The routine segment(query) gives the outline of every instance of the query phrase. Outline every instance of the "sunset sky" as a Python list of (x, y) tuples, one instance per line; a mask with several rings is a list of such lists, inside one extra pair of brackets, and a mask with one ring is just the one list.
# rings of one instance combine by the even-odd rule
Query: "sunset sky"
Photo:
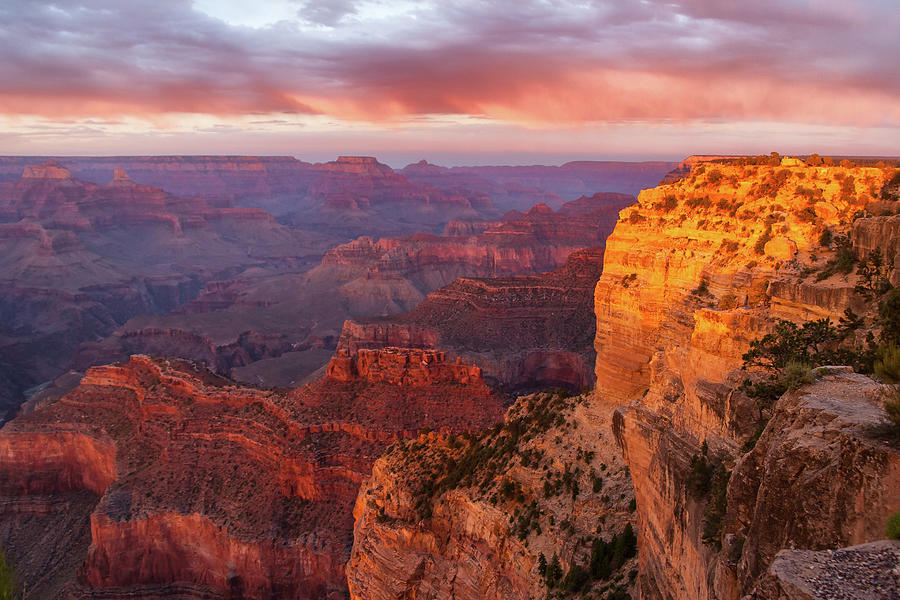
[(396, 167), (423, 157), (442, 164), (555, 163), (578, 158), (676, 159), (692, 153), (800, 153), (900, 155), (900, 5), (897, 0), (615, 0), (588, 2), (511, 0), (414, 2), (243, 0), (1, 0), (0, 7), (0, 154), (291, 154), (307, 160), (328, 160), (339, 154), (374, 154)]

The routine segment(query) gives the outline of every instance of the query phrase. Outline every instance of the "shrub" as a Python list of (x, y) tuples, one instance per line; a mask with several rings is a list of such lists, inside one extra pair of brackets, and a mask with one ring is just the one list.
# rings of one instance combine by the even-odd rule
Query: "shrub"
[(709, 492), (711, 474), (711, 468), (707, 460), (706, 453), (706, 447), (705, 442), (702, 452), (693, 456), (691, 460), (690, 467), (686, 483), (687, 489), (691, 495), (697, 500), (704, 498)]
[(886, 537), (889, 539), (900, 540), (900, 511), (896, 511), (889, 519), (886, 526)]
[(588, 581), (588, 573), (584, 568), (577, 564), (573, 564), (563, 580), (560, 588), (565, 592), (570, 593), (574, 593), (580, 591)]
[(886, 296), (879, 304), (879, 311), (880, 323), (882, 327), (881, 336), (882, 341), (889, 343), (900, 344), (900, 288), (896, 288), (889, 292)]
[(817, 277), (818, 281), (826, 279), (835, 273), (849, 274), (853, 269), (856, 258), (852, 248), (852, 243), (848, 235), (840, 235), (833, 238), (837, 249), (837, 253), (834, 259), (828, 261), (823, 270)]
[(816, 221), (818, 217), (813, 208), (808, 207), (798, 212), (795, 216), (801, 221), (807, 223), (812, 223)]
[(791, 361), (786, 366), (781, 380), (789, 391), (797, 389), (805, 384), (813, 383), (815, 379), (811, 366), (806, 363)]
[(14, 569), (7, 559), (5, 554), (0, 547), (0, 600), (25, 600), (25, 591), (19, 582)]
[(709, 183), (714, 185), (719, 183), (722, 180), (723, 176), (719, 169), (712, 169), (707, 176), (707, 180)]
[(711, 478), (710, 491), (710, 499), (704, 510), (703, 542), (721, 548), (721, 533), (724, 517), (727, 507), (727, 486), (730, 480), (731, 472), (725, 469), (724, 465), (719, 464), (714, 467)]
[(721, 246), (724, 251), (731, 253), (733, 253), (737, 251), (740, 245), (736, 240), (726, 240), (722, 242)]
[(819, 238), (819, 244), (823, 247), (830, 247), (833, 240), (833, 235), (831, 229), (825, 228), (822, 232)]
[(874, 371), (877, 377), (886, 383), (892, 384), (896, 384), (900, 383), (900, 347), (890, 343), (880, 347), (878, 352), (879, 358), (876, 359), (874, 365)]
[(671, 211), (675, 209), (678, 205), (678, 199), (673, 195), (667, 195), (663, 200), (657, 204), (657, 208), (661, 209), (665, 211)]
[(708, 288), (708, 281), (702, 278), (697, 288), (694, 289), (691, 293), (696, 296), (701, 297), (710, 296), (711, 294)]
[(890, 271), (889, 267), (882, 258), (882, 252), (878, 249), (873, 249), (866, 260), (860, 263), (857, 269), (860, 279), (854, 289), (855, 292), (868, 300), (872, 300), (888, 292), (892, 287), (889, 280)]
[(550, 588), (555, 587), (562, 577), (563, 574), (558, 555), (554, 553), (550, 563), (547, 566), (545, 570), (544, 579), (545, 585)]
[(728, 293), (722, 297), (719, 302), (718, 307), (719, 310), (732, 310), (738, 307), (739, 303), (738, 299), (736, 295), (732, 293)]
[(765, 246), (771, 239), (771, 227), (767, 227), (763, 234), (758, 238), (754, 246), (754, 252), (758, 255), (762, 255), (764, 252)]
[(900, 395), (896, 386), (893, 390), (893, 398), (886, 401), (885, 404), (885, 410), (892, 425), (895, 434), (900, 440)]

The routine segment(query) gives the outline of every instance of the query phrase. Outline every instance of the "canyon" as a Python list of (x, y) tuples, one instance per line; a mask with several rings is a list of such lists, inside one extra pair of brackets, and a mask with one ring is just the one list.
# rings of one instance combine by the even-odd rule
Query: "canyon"
[[(637, 197), (598, 194), (486, 218), (447, 220), (440, 234), (358, 238), (328, 250), (313, 269), (213, 280), (170, 315), (134, 317), (106, 339), (83, 344), (76, 357), (86, 374), (72, 373), (33, 395), (19, 415), (0, 429), (0, 542), (36, 594), (50, 598), (406, 598), (807, 599), (838, 589), (849, 597), (892, 598), (900, 588), (900, 542), (884, 540), (886, 523), (900, 512), (900, 446), (885, 411), (893, 390), (871, 373), (877, 346), (900, 335), (885, 313), (900, 283), (898, 202), (892, 195), (893, 167), (808, 164), (799, 159), (698, 157)], [(748, 357), (818, 319), (830, 354), (815, 354), (808, 365), (754, 362)], [(422, 163), (405, 168), (403, 177), (448, 189), (478, 174), (480, 184), (540, 181), (547, 171), (459, 171)], [(369, 161), (338, 161), (339, 172), (385, 170)], [(41, 179), (69, 180), (61, 164), (38, 168)], [(339, 305), (330, 321), (290, 317)], [(778, 389), (782, 379), (793, 368), (798, 378)], [(237, 382), (222, 372), (265, 384)], [(34, 539), (53, 550), (35, 552)]]
[(345, 321), (338, 343), (339, 350), (351, 356), (368, 349), (397, 346), (438, 349), (481, 366), (485, 379), (495, 386), (510, 392), (557, 387), (576, 392), (593, 386), (595, 353), (592, 346), (595, 328), (592, 312), (593, 288), (602, 270), (603, 248), (591, 248), (572, 253), (563, 267), (544, 273), (492, 279), (461, 278), (431, 293), (412, 311), (389, 318)]
[[(386, 445), (427, 428), (448, 433), (483, 429), (501, 418), (502, 398), (485, 385), (476, 366), (448, 362), (434, 352), (387, 349), (362, 357), (351, 366), (337, 357), (327, 376), (299, 389), (271, 390), (242, 386), (189, 361), (133, 356), (126, 363), (89, 369), (75, 389), (10, 422), (0, 433), (0, 482), (3, 546), (36, 597), (175, 597), (310, 598), (341, 597), (346, 585), (343, 570), (350, 548), (353, 506), (359, 486)], [(71, 542), (35, 549), (31, 533), (45, 532)]]
[(138, 183), (163, 188), (177, 196), (200, 197), (217, 206), (262, 208), (287, 225), (354, 238), (361, 235), (400, 236), (416, 233), (440, 233), (448, 220), (473, 220), (496, 217), (508, 210), (527, 208), (542, 202), (556, 208), (568, 200), (600, 192), (616, 192), (634, 196), (640, 189), (654, 185), (678, 163), (661, 161), (640, 163), (589, 161), (553, 166), (497, 167), (442, 167), (419, 163), (396, 171), (372, 157), (345, 156), (325, 163), (311, 163), (287, 156), (127, 156), (119, 157), (0, 157), (0, 182), (15, 181), (28, 166), (54, 160), (82, 180), (100, 184), (110, 181), (116, 168), (124, 169)]
[[(595, 389), (573, 401), (587, 414), (602, 415), (572, 423), (563, 408), (550, 412), (527, 402), (509, 412), (503, 434), (485, 435), (489, 441), (434, 437), (396, 446), (377, 462), (357, 501), (355, 543), (347, 574), (352, 598), (450, 597), (616, 597), (623, 590), (635, 597), (673, 599), (818, 598), (822, 590), (839, 590), (851, 597), (892, 598), (900, 588), (896, 566), (899, 542), (881, 542), (888, 519), (900, 509), (900, 447), (890, 430), (885, 408), (890, 388), (848, 367), (823, 366), (768, 405), (752, 395), (743, 380), (761, 375), (742, 370), (751, 342), (774, 330), (779, 319), (802, 323), (818, 318), (848, 319), (847, 308), (859, 319), (852, 334), (860, 341), (879, 330), (877, 297), (860, 295), (860, 274), (835, 269), (837, 253), (864, 264), (874, 249), (882, 253), (881, 277), (898, 284), (896, 216), (867, 216), (891, 170), (853, 166), (811, 167), (794, 158), (775, 164), (719, 159), (690, 163), (682, 176), (640, 194), (637, 204), (623, 210), (605, 249), (602, 273), (595, 289), (596, 339)], [(638, 548), (637, 567), (628, 576), (615, 570), (594, 574), (584, 543), (590, 535), (577, 524), (553, 532), (554, 546), (538, 546), (556, 511), (544, 503), (556, 493), (554, 469), (574, 474), (586, 452), (608, 464), (616, 457), (628, 468), (627, 486), (633, 491)], [(536, 462), (529, 424), (508, 428), (518, 420), (549, 421), (564, 428), (553, 440), (577, 455), (561, 456), (540, 444)], [(572, 491), (574, 503), (609, 500), (604, 487), (588, 489), (584, 482)], [(535, 553), (552, 549), (562, 566), (551, 580)], [(826, 568), (825, 549), (845, 557), (864, 556), (856, 568), (851, 560)], [(601, 443), (580, 437), (587, 426), (598, 427)], [(803, 582), (806, 568), (816, 569), (816, 585)], [(837, 248), (821, 234), (826, 230), (844, 242)], [(520, 529), (521, 517), (539, 525)], [(536, 465), (544, 479), (527, 476)], [(465, 476), (441, 483), (461, 469)], [(612, 531), (596, 530), (608, 542)]]
[[(319, 264), (306, 272), (238, 278), (208, 283), (195, 299), (168, 315), (135, 316), (101, 341), (82, 343), (71, 365), (75, 370), (124, 359), (134, 353), (173, 355), (200, 361), (217, 371), (254, 384), (293, 386), (320, 372), (352, 320), (394, 315), (413, 310), (425, 300), (428, 306), (413, 313), (411, 319), (441, 327), (444, 322), (452, 326), (456, 316), (439, 307), (447, 303), (427, 294), (441, 287), (445, 298), (459, 295), (460, 277), (502, 278), (525, 273), (542, 273), (562, 266), (570, 256), (586, 247), (600, 247), (590, 258), (583, 256), (557, 273), (507, 281), (484, 279), (464, 293), (472, 297), (490, 297), (494, 312), (487, 320), (512, 324), (531, 309), (517, 307), (544, 294), (542, 311), (533, 311), (529, 322), (516, 327), (527, 329), (549, 314), (557, 314), (554, 327), (544, 327), (545, 335), (561, 339), (528, 341), (521, 357), (511, 358), (502, 382), (507, 386), (526, 379), (525, 366), (560, 360), (560, 383), (580, 389), (592, 379), (590, 340), (590, 289), (600, 272), (603, 241), (613, 227), (619, 210), (634, 201), (631, 195), (600, 193), (564, 204), (557, 212), (541, 204), (523, 212), (511, 211), (496, 222), (469, 222), (465, 231), (459, 231), (460, 222), (449, 222), (447, 234), (374, 239), (367, 235), (327, 251)], [(495, 380), (497, 369), (486, 364), (488, 379)], [(487, 356), (464, 354), (471, 359), (485, 360)]]
[(243, 273), (270, 274), (301, 272), (311, 267), (336, 240), (326, 235), (294, 230), (276, 222), (266, 211), (249, 208), (215, 208), (202, 199), (181, 198), (154, 187), (137, 184), (120, 168), (106, 185), (99, 185), (76, 179), (69, 170), (52, 161), (27, 167), (18, 181), (0, 184), (0, 313), (3, 317), (0, 363), (8, 383), (0, 397), (0, 414), (16, 408), (25, 389), (51, 380), (68, 369), (68, 363), (81, 342), (105, 336), (137, 314), (165, 314), (192, 299), (207, 282)]
[[(581, 198), (556, 212), (521, 203), (548, 194), (537, 187), (511, 201), (505, 215), (482, 192), (454, 186), (446, 191), (410, 180), (372, 157), (340, 157), (333, 162), (311, 164), (287, 157), (69, 157), (47, 160), (34, 157), (0, 157), (0, 240), (5, 254), (0, 269), (0, 315), (4, 316), (0, 346), (0, 420), (11, 417), (23, 400), (65, 373), (120, 360), (139, 352), (198, 360), (219, 372), (261, 385), (296, 385), (325, 369), (345, 319), (383, 316), (411, 310), (431, 291), (464, 276), (497, 277), (550, 270), (562, 264), (571, 251), (603, 243), (619, 209), (633, 198), (612, 192)], [(622, 172), (646, 179), (667, 165), (660, 163), (645, 171), (625, 166)]]

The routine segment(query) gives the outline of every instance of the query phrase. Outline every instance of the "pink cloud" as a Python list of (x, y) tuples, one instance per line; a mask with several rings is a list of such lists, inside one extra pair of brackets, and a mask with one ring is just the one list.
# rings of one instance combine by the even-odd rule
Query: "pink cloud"
[(401, 16), (394, 22), (365, 23), (352, 1), (343, 0), (338, 10), (309, 16), (317, 27), (286, 23), (259, 30), (230, 26), (192, 10), (187, 0), (168, 0), (146, 6), (103, 0), (48, 3), (16, 1), (0, 7), (0, 50), (6, 58), (0, 66), (0, 112), (54, 117), (143, 116), (177, 112), (223, 115), (278, 112), (319, 113), (347, 119), (388, 121), (426, 114), (474, 115), (527, 124), (568, 124), (599, 121), (772, 120), (853, 125), (900, 125), (900, 75), (892, 63), (900, 53), (899, 22), (890, 0), (859, 2), (847, 11), (847, 3), (700, 1), (643, 3), (599, 2), (591, 6), (519, 2), (453, 3), (420, 10), (414, 19)]

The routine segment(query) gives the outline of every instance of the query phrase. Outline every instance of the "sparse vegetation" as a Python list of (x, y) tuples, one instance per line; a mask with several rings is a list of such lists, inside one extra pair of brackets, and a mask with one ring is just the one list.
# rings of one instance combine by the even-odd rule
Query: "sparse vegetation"
[(757, 240), (754, 246), (754, 250), (755, 254), (760, 255), (764, 254), (766, 244), (771, 240), (771, 226), (767, 226), (767, 227)]
[(692, 291), (692, 295), (699, 297), (707, 297), (712, 295), (709, 290), (708, 285), (708, 279), (702, 278), (697, 288)]
[(897, 511), (889, 518), (886, 527), (886, 538), (894, 540), (900, 540), (900, 511)]
[(807, 322), (800, 326), (788, 321), (781, 320), (776, 324), (775, 331), (751, 342), (749, 351), (743, 355), (744, 368), (759, 367), (770, 373), (766, 379), (755, 381), (746, 379), (741, 386), (749, 396), (755, 398), (764, 406), (768, 406), (787, 391), (812, 381), (812, 367), (828, 364), (841, 364), (850, 365), (860, 372), (871, 374), (875, 357), (875, 349), (872, 345), (865, 349), (849, 346), (845, 343), (854, 329), (859, 325), (853, 313), (849, 312), (841, 327), (836, 327), (826, 318)]
[(14, 569), (0, 546), (0, 600), (24, 600), (26, 596), (24, 587), (18, 579)]
[(662, 211), (668, 212), (674, 210), (678, 205), (678, 201), (675, 196), (670, 194), (671, 195), (666, 195), (662, 201), (656, 204), (656, 208)]
[(719, 301), (718, 308), (720, 310), (733, 310), (739, 306), (739, 301), (737, 297), (734, 293), (729, 292), (724, 295)]
[(873, 249), (865, 261), (860, 262), (857, 269), (857, 273), (860, 277), (859, 281), (855, 287), (855, 292), (868, 300), (882, 296), (892, 288), (889, 279), (890, 273), (893, 269), (893, 264), (887, 264), (883, 259), (881, 249)]
[(836, 256), (826, 264), (824, 268), (817, 277), (817, 281), (821, 281), (837, 273), (848, 274), (852, 272), (856, 258), (852, 248), (852, 243), (848, 235), (843, 234), (834, 237), (834, 242), (837, 252)]
[(720, 537), (723, 519), (727, 508), (726, 501), (727, 485), (731, 474), (720, 461), (709, 458), (708, 444), (704, 442), (699, 453), (692, 457), (686, 483), (687, 490), (692, 498), (699, 502), (707, 502), (704, 508), (703, 543), (721, 546)]

